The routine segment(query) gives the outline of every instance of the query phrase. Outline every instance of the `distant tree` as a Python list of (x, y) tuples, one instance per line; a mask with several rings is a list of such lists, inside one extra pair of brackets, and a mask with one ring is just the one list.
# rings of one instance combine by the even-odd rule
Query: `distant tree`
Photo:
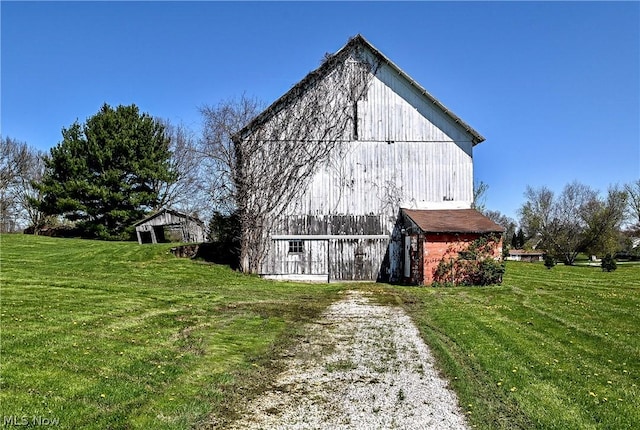
[(515, 235), (516, 225), (517, 227), (516, 221), (509, 217), (496, 210), (486, 210), (482, 213), (497, 224), (506, 229), (502, 236), (503, 240), (503, 257), (509, 256), (508, 255), (509, 248), (508, 244), (512, 243), (513, 236)]
[(166, 181), (158, 178), (154, 182), (154, 188), (158, 193), (158, 202), (154, 210), (167, 207), (176, 209), (184, 213), (191, 214), (198, 217), (210, 214), (212, 209), (210, 200), (206, 192), (207, 174), (202, 168), (203, 162), (202, 157), (198, 149), (198, 142), (192, 131), (183, 124), (174, 125), (168, 119), (157, 119), (165, 128), (165, 135), (169, 140), (169, 148), (171, 155), (169, 162), (170, 170), (175, 173), (175, 181)]
[(511, 247), (514, 249), (523, 249), (526, 242), (526, 239), (524, 235), (524, 231), (520, 227), (517, 231), (513, 233), (511, 240)]
[(618, 231), (622, 220), (624, 201), (624, 194), (614, 188), (610, 189), (606, 199), (601, 199), (596, 191), (587, 186), (574, 181), (565, 187), (560, 195), (556, 198), (553, 192), (545, 187), (537, 189), (527, 187), (525, 194), (527, 200), (520, 209), (521, 223), (529, 237), (539, 237), (547, 251), (554, 256), (562, 259), (565, 264), (572, 265), (579, 252), (607, 247), (608, 237)]
[(518, 249), (520, 249), (524, 248), (526, 241), (526, 240), (523, 229), (521, 228), (519, 228), (517, 232), (516, 240)]
[(623, 190), (616, 186), (612, 186), (608, 190), (607, 194), (605, 198), (596, 198), (586, 204), (582, 209), (582, 216), (587, 226), (584, 236), (584, 251), (594, 255), (601, 255), (614, 254), (621, 247), (621, 227), (625, 217), (625, 211), (627, 208), (627, 193)]
[(68, 128), (62, 130), (63, 140), (51, 150), (50, 156), (46, 160), (46, 170), (42, 180), (37, 186), (43, 197), (37, 207), (46, 214), (62, 216), (68, 220), (75, 221), (85, 236), (106, 239), (129, 239), (132, 231), (132, 224), (161, 203), (158, 184), (175, 182), (176, 174), (171, 169), (170, 160), (169, 139), (162, 124), (145, 113), (141, 114), (135, 105), (111, 107), (105, 103), (98, 113), (91, 117), (83, 124), (75, 122)]
[(631, 226), (632, 230), (636, 232), (636, 234), (640, 234), (640, 179), (625, 185), (624, 188), (627, 194), (628, 202), (627, 212), (626, 213), (627, 219)]
[(486, 194), (489, 188), (489, 185), (482, 181), (478, 183), (474, 183), (472, 207), (480, 212), (485, 212), (486, 206), (485, 207), (486, 201)]
[(40, 181), (44, 168), (43, 154), (36, 149), (31, 147), (26, 143), (8, 137), (0, 138), (0, 231), (5, 232), (31, 226), (37, 227), (42, 223), (43, 215), (30, 201), (39, 199), (38, 191), (32, 186), (32, 181)]

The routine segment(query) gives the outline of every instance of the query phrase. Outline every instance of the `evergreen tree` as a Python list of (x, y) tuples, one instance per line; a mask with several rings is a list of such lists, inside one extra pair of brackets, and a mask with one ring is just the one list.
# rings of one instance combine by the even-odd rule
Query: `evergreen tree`
[(511, 248), (514, 249), (519, 249), (518, 242), (517, 234), (514, 232), (512, 237), (511, 240)]
[(38, 204), (40, 210), (49, 215), (60, 215), (71, 221), (76, 221), (84, 236), (106, 239), (128, 239), (132, 231), (132, 224), (158, 205), (158, 184), (174, 181), (176, 174), (170, 170), (169, 141), (161, 124), (145, 113), (141, 114), (135, 105), (113, 108), (105, 103), (98, 113), (88, 119), (85, 124), (74, 123), (68, 128), (62, 130), (63, 140), (53, 148), (46, 162), (46, 172), (41, 182), (37, 185), (44, 197)]
[(517, 239), (518, 249), (520, 249), (524, 248), (525, 242), (526, 242), (523, 230), (520, 228), (517, 233)]

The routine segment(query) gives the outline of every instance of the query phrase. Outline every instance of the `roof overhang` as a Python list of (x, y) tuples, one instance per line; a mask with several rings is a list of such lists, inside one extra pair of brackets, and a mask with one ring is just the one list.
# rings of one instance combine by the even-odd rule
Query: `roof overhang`
[(503, 233), (505, 229), (488, 218), (475, 209), (451, 209), (429, 210), (402, 209), (402, 212), (424, 233), (431, 233), (440, 234), (451, 233), (455, 234), (472, 233), (486, 234), (491, 233)]

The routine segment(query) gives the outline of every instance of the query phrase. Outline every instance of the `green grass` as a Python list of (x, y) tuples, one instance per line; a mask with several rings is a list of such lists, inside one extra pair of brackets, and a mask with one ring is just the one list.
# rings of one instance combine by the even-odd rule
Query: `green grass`
[(145, 245), (13, 235), (5, 235), (1, 238), (0, 283), (1, 334), (0, 411), (5, 426), (10, 427), (3, 417), (14, 416), (17, 422), (35, 417), (60, 420), (58, 428), (186, 428), (222, 425), (234, 416), (237, 406), (263, 389), (278, 369), (271, 359), (294, 341), (300, 323), (314, 318), (332, 301), (343, 286), (278, 283), (238, 274), (222, 266), (203, 264), (173, 257), (168, 251), (170, 245)]
[[(596, 267), (556, 267), (549, 271), (540, 264), (509, 263), (503, 286), (476, 288), (427, 288), (395, 287), (378, 284), (304, 284), (271, 282), (233, 272), (224, 267), (175, 258), (167, 252), (170, 246), (58, 239), (18, 235), (0, 236), (0, 416), (6, 417), (59, 420), (58, 428), (164, 428), (223, 427), (250, 398), (260, 393), (280, 370), (277, 358), (298, 339), (301, 323), (313, 319), (347, 287), (373, 290), (380, 302), (404, 307), (414, 319), (460, 399), (461, 406), (475, 428), (604, 429), (640, 428), (640, 265), (621, 265), (614, 273), (605, 273)], [(329, 371), (349, 370), (351, 362), (336, 363)]]
[(640, 265), (621, 265), (616, 272), (604, 273), (597, 267), (557, 267), (548, 271), (542, 264), (508, 263), (503, 286), (476, 288), (400, 288), (372, 287), (389, 302), (401, 301), (418, 325), (426, 341), (432, 348), (444, 373), (449, 377), (472, 424), (479, 428), (600, 429), (640, 429)]

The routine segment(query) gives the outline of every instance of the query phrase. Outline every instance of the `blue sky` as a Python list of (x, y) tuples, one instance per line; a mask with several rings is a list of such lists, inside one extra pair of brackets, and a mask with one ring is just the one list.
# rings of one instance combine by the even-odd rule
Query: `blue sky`
[(151, 115), (186, 124), (198, 133), (200, 126), (198, 107), (247, 93), (269, 104), (317, 66), (325, 53), (337, 51), (351, 36), (360, 33), (451, 110), (487, 138), (474, 151), (476, 180), (489, 184), (486, 205), (515, 218), (526, 186), (547, 186), (557, 191), (574, 179), (606, 192), (608, 184), (629, 182), (640, 178), (640, 2), (411, 2), (407, 3), (365, 2), (344, 3), (94, 2), (1, 2), (1, 133), (46, 150), (61, 141), (61, 128), (94, 115), (105, 102), (113, 106), (134, 103)]

